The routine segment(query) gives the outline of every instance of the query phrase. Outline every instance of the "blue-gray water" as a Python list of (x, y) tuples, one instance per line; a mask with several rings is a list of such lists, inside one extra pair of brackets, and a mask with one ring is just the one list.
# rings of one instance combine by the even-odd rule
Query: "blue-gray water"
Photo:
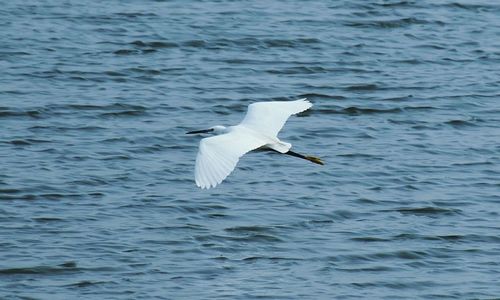
[[(500, 297), (500, 4), (494, 1), (381, 1), (4, 1), (0, 9), (0, 299), (491, 299)], [(327, 163), (323, 167), (290, 157), (260, 152), (245, 155), (229, 178), (215, 190), (200, 190), (194, 185), (193, 170), (200, 136), (187, 136), (185, 132), (218, 124), (233, 125), (241, 120), (248, 104), (256, 101), (297, 99), (305, 96), (315, 104), (311, 111), (290, 119), (279, 137), (294, 144), (294, 151), (321, 156)]]

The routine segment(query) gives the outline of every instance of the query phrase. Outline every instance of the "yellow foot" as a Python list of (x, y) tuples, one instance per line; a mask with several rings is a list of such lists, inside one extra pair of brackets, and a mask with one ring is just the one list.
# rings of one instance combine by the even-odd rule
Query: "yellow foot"
[(312, 162), (320, 165), (324, 165), (324, 163), (320, 158), (312, 156), (306, 156), (306, 159)]

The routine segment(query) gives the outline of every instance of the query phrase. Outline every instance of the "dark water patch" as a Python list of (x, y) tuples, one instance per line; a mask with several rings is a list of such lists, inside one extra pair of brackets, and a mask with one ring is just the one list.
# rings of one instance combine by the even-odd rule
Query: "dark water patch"
[(133, 55), (148, 54), (153, 53), (157, 51), (158, 50), (153, 48), (150, 48), (146, 49), (139, 50), (135, 49), (121, 49), (114, 51), (113, 50), (113, 54), (123, 56)]
[[(413, 290), (419, 288), (419, 289), (433, 287), (438, 285), (434, 282), (429, 280), (425, 280), (417, 281), (412, 280), (410, 281), (385, 281), (363, 282), (356, 282), (350, 283), (353, 287), (360, 288), (368, 288), (373, 289), (382, 287), (387, 288), (394, 290), (401, 291), (400, 294), (404, 290)], [(458, 297), (453, 297), (453, 299), (461, 299)], [(389, 297), (392, 298), (399, 298), (400, 296), (395, 297)], [(441, 299), (443, 298), (438, 298)]]
[(500, 5), (499, 5), (495, 3), (479, 3), (481, 4), (462, 2), (464, 3), (456, 2), (453, 2), (449, 3), (444, 3), (441, 5), (449, 7), (462, 9), (464, 10), (478, 13), (482, 11), (492, 11), (490, 12), (496, 11), (500, 12)]
[(155, 153), (164, 151), (167, 149), (185, 149), (185, 146), (172, 146), (168, 145), (154, 144), (156, 145), (151, 145), (139, 147), (127, 148), (126, 151), (133, 153), (139, 154), (150, 153)]
[[(235, 113), (245, 113), (247, 109), (247, 105), (246, 105), (242, 103), (235, 103), (237, 104), (223, 105), (215, 105), (213, 106), (213, 110), (217, 113), (223, 115), (229, 115)], [(254, 102), (256, 101), (251, 101)]]
[(105, 117), (103, 118), (110, 117), (130, 117), (143, 116), (148, 114), (143, 110), (123, 110), (125, 111), (112, 112), (108, 112), (99, 114), (100, 117)]
[(123, 154), (121, 155), (110, 155), (99, 158), (99, 160), (105, 161), (122, 160), (128, 160), (132, 159), (132, 157), (128, 155), (123, 155)]
[(140, 40), (137, 40), (130, 43), (132, 45), (141, 48), (159, 49), (164, 48), (174, 48), (178, 47), (178, 44), (174, 43), (175, 42), (158, 41), (145, 42)]
[(249, 46), (253, 47), (257, 45), (261, 46), (260, 45), (260, 40), (256, 38), (252, 38), (248, 37), (247, 38), (231, 39), (224, 38), (220, 39), (217, 39), (212, 42), (213, 45), (223, 47), (239, 47), (243, 46), (245, 47)]
[(26, 140), (13, 140), (9, 141), (5, 141), (4, 143), (13, 144), (11, 145), (21, 146), (29, 145), (33, 144), (29, 142)]
[(3, 188), (1, 189), (0, 190), (0, 194), (17, 194), (22, 192), (22, 190), (13, 188)]
[(152, 12), (146, 12), (148, 13), (142, 12), (120, 12), (115, 14), (115, 15), (119, 16), (132, 17), (130, 18), (141, 17), (157, 17), (158, 15)]
[(287, 257), (269, 256), (271, 257), (263, 256), (250, 256), (242, 259), (241, 260), (241, 261), (246, 262), (266, 261), (273, 263), (283, 262), (288, 263), (290, 263), (299, 262), (303, 260), (302, 258), (293, 258)]
[(17, 146), (24, 146), (38, 144), (50, 143), (53, 141), (37, 139), (32, 139), (28, 138), (26, 139), (17, 139), (5, 141), (1, 141), (2, 143), (11, 144)]
[(262, 65), (266, 63), (266, 62), (261, 60), (255, 59), (236, 58), (232, 58), (224, 59), (225, 58), (214, 60), (216, 59), (209, 58), (205, 58), (206, 61), (218, 61), (223, 62), (228, 64), (241, 65)]
[(70, 194), (52, 193), (42, 193), (36, 195), (37, 199), (50, 200), (60, 200), (66, 198), (76, 198), (80, 196), (81, 195), (75, 194)]
[(425, 239), (425, 237), (419, 234), (413, 233), (401, 233), (392, 237), (393, 240), (416, 240)]
[[(55, 117), (56, 116), (81, 114), (83, 112), (93, 113), (85, 115), (88, 117), (131, 116), (141, 116), (147, 114), (147, 109), (145, 106), (122, 103), (113, 103), (111, 104), (98, 105), (96, 104), (54, 104), (48, 105), (40, 109), (47, 116)], [(38, 125), (28, 128), (31, 130), (70, 130), (70, 128), (61, 126), (51, 126)], [(103, 129), (103, 127), (95, 126), (76, 126), (72, 129), (85, 129), (90, 130)]]
[(72, 274), (77, 273), (82, 271), (82, 269), (78, 268), (75, 263), (65, 263), (60, 265), (54, 266), (36, 266), (30, 267), (12, 268), (0, 269), (0, 276), (5, 275), (5, 276), (18, 275), (51, 275)]
[(97, 72), (92, 71), (70, 70), (64, 70), (60, 68), (54, 67), (50, 69), (34, 72), (24, 75), (38, 78), (51, 79), (60, 78), (64, 76), (64, 75), (69, 76), (80, 76), (84, 77), (90, 75), (96, 75), (99, 73)]
[[(402, 240), (400, 241), (409, 240), (419, 240), (424, 241), (428, 240), (433, 241), (441, 241), (461, 243), (490, 243), (495, 244), (500, 242), (500, 237), (492, 235), (465, 234), (457, 234), (435, 235), (427, 235), (411, 233), (406, 233), (402, 234), (396, 235), (389, 240)], [(450, 252), (445, 250), (443, 248), (444, 252)], [(435, 254), (436, 257), (439, 254)]]
[(115, 51), (114, 50), (113, 54), (120, 55), (129, 55), (140, 54), (141, 52), (140, 50), (128, 49), (120, 49)]
[(490, 161), (475, 161), (471, 162), (462, 162), (450, 164), (453, 166), (479, 166), (490, 165), (494, 165), (494, 163)]
[(318, 99), (333, 100), (343, 100), (347, 99), (346, 97), (338, 95), (333, 95), (317, 93), (308, 93), (304, 94), (301, 94), (296, 97), (301, 98), (307, 98), (310, 100)]
[(146, 107), (140, 105), (136, 105), (123, 103), (117, 103), (119, 102), (115, 103), (102, 105), (82, 104), (69, 104), (58, 106), (54, 106), (56, 107), (73, 109), (80, 110), (146, 110)]
[(340, 261), (345, 261), (350, 263), (373, 262), (379, 262), (382, 260), (400, 259), (405, 260), (422, 260), (430, 255), (426, 252), (422, 251), (404, 250), (400, 250), (398, 251), (394, 251), (380, 252), (365, 254), (354, 254), (342, 255), (336, 258)]
[(414, 233), (401, 233), (390, 238), (392, 239), (389, 240), (396, 241), (400, 241), (413, 240), (417, 241), (436, 240), (440, 240), (456, 242), (459, 241), (466, 239), (464, 235), (455, 234), (445, 235), (435, 235), (433, 236)]
[(234, 227), (226, 228), (225, 231), (237, 233), (241, 234), (256, 233), (262, 233), (271, 232), (274, 230), (273, 229), (267, 226), (236, 226), (238, 227)]
[(107, 284), (113, 283), (115, 282), (102, 281), (98, 281), (85, 280), (66, 285), (66, 287), (72, 287), (81, 288), (94, 287), (92, 286)]
[[(28, 92), (16, 90), (1, 90), (0, 93), (1, 96), (3, 94), (8, 95), (25, 95), (29, 94)], [(2, 110), (6, 110), (9, 108), (7, 107), (1, 107), (0, 105), (0, 111)]]
[(359, 84), (357, 85), (351, 85), (344, 88), (345, 90), (350, 91), (373, 91), (378, 89), (379, 87), (375, 84)]
[(326, 220), (327, 221), (341, 221), (353, 219), (359, 217), (360, 215), (359, 213), (349, 210), (345, 210), (339, 209), (327, 214), (323, 214), (325, 218), (326, 219), (316, 220), (310, 220), (313, 221), (320, 221), (322, 222)]
[(351, 238), (351, 240), (359, 242), (388, 242), (392, 240), (390, 239), (378, 237), (373, 237), (367, 236), (365, 237), (357, 237)]
[[(436, 130), (440, 127), (434, 124), (430, 124), (422, 123), (424, 124), (420, 124), (413, 126), (411, 126), (412, 129), (424, 131), (429, 130)], [(435, 153), (433, 150), (431, 153)]]
[(43, 112), (35, 109), (33, 110), (25, 110), (13, 109), (10, 109), (6, 110), (0, 111), (0, 119), (2, 118), (17, 117), (25, 117), (33, 119), (39, 119), (43, 117)]
[(252, 233), (239, 236), (233, 236), (211, 235), (202, 235), (194, 237), (196, 240), (202, 242), (220, 242), (225, 243), (229, 242), (246, 243), (276, 243), (283, 242), (281, 239), (273, 235), (258, 233)]
[(190, 40), (183, 42), (181, 45), (185, 47), (198, 48), (204, 48), (207, 44), (208, 43), (204, 40)]
[(43, 128), (45, 129), (56, 132), (76, 132), (80, 131), (89, 132), (99, 131), (106, 130), (106, 128), (105, 127), (97, 126), (76, 126), (72, 127), (54, 126), (50, 126)]
[[(134, 67), (136, 68), (132, 68), (126, 69), (127, 72), (131, 72), (136, 73), (150, 75), (158, 75), (162, 74), (162, 72), (161, 70), (151, 69), (140, 67)], [(171, 69), (167, 69), (167, 71), (172, 71)]]
[(323, 42), (320, 39), (316, 38), (299, 38), (294, 41), (301, 44), (315, 44)]
[(374, 108), (366, 107), (350, 106), (350, 107), (339, 109), (315, 109), (315, 112), (330, 114), (333, 113), (339, 114), (356, 115), (384, 114), (390, 114), (401, 113), (406, 111), (419, 110), (427, 110), (434, 109), (434, 107), (428, 106), (408, 106), (404, 107), (382, 108)]
[(299, 74), (313, 74), (329, 72), (329, 70), (325, 68), (317, 66), (311, 67), (299, 66), (301, 67), (291, 67), (283, 69), (277, 69), (267, 70), (266, 72), (270, 73), (271, 74), (286, 74), (290, 75)]
[[(183, 75), (184, 73), (187, 69), (183, 67), (174, 67), (172, 68), (165, 68), (161, 69), (161, 72), (166, 73), (171, 75), (175, 75), (175, 74), (179, 75)], [(185, 108), (184, 106), (183, 108)]]
[(184, 205), (177, 205), (173, 206), (171, 205), (162, 207), (167, 208), (177, 211), (179, 211), (186, 212), (195, 214), (206, 213), (210, 213), (214, 212), (217, 213), (226, 209), (227, 209), (227, 207), (215, 204), (210, 204), (208, 205), (200, 205), (196, 206)]
[[(383, 159), (383, 158), (377, 155), (375, 155), (364, 153), (344, 153), (340, 154), (335, 155), (341, 157), (354, 158), (362, 158), (379, 159)], [(366, 138), (374, 138), (370, 136), (368, 137), (363, 137)]]
[(372, 266), (374, 267), (350, 268), (335, 268), (335, 270), (342, 272), (364, 273), (371, 272), (376, 272), (374, 273), (383, 272), (388, 272), (395, 271), (395, 269), (394, 267), (382, 266)]
[(102, 83), (106, 82), (111, 79), (116, 82), (122, 82), (126, 81), (127, 74), (118, 71), (112, 70), (99, 72), (95, 71), (87, 71), (64, 69), (60, 69), (54, 68), (54, 69), (30, 73), (31, 74), (25, 74), (25, 76), (45, 79), (51, 79), (63, 81), (72, 80), (81, 81), (85, 81), (89, 83), (89, 85), (92, 83)]
[(357, 202), (361, 204), (368, 205), (375, 205), (379, 203), (379, 201), (372, 199), (364, 197), (356, 199), (356, 203)]
[(21, 51), (0, 51), (0, 59), (7, 59), (12, 56), (28, 56), (32, 54), (27, 52)]
[(414, 47), (424, 49), (440, 50), (444, 50), (448, 49), (448, 45), (441, 44), (437, 44), (433, 43), (435, 44), (421, 44)]
[(46, 223), (61, 222), (66, 220), (56, 217), (33, 217), (32, 220), (39, 223)]
[(305, 221), (299, 222), (293, 226), (300, 228), (309, 228), (307, 229), (316, 228), (320, 228), (326, 226), (331, 226), (335, 221), (332, 219), (328, 217), (324, 217), (320, 218), (315, 218)]
[(111, 138), (107, 138), (103, 140), (102, 140), (99, 142), (106, 143), (129, 143), (133, 142), (129, 139), (125, 137), (115, 137)]
[(405, 208), (401, 208), (394, 210), (403, 214), (423, 215), (428, 216), (450, 215), (452, 215), (461, 214), (461, 210), (458, 209), (444, 208), (428, 206), (428, 207)]
[(442, 59), (443, 61), (447, 61), (461, 63), (466, 63), (473, 62), (476, 60), (471, 58), (470, 59), (468, 58), (460, 59), (447, 57)]
[(451, 125), (451, 126), (459, 128), (462, 127), (467, 127), (476, 126), (476, 125), (473, 121), (461, 120), (448, 120), (450, 121), (446, 121), (445, 124)]
[(316, 38), (307, 38), (285, 39), (265, 39), (254, 37), (246, 37), (233, 39), (224, 38), (205, 40), (197, 40), (185, 41), (182, 45), (184, 46), (200, 48), (205, 48), (211, 50), (238, 48), (249, 51), (269, 50), (275, 48), (285, 48), (308, 47), (316, 47), (316, 45), (321, 44), (321, 40)]
[(105, 71), (104, 74), (109, 76), (118, 77), (123, 77), (127, 75), (125, 73), (121, 73), (116, 71)]
[(264, 45), (271, 48), (276, 47), (282, 48), (283, 47), (294, 47), (301, 44), (310, 44), (319, 43), (319, 39), (300, 39), (296, 40), (282, 39), (265, 39), (264, 41)]
[(29, 194), (24, 193), (26, 194), (12, 195), (2, 195), (0, 198), (0, 200), (23, 200), (30, 201), (35, 200), (39, 197), (37, 195), (33, 194)]
[(395, 1), (393, 2), (380, 2), (374, 3), (371, 5), (387, 8), (409, 8), (418, 7), (417, 2), (413, 1)]
[(418, 59), (405, 59), (401, 60), (396, 60), (392, 62), (399, 64), (403, 64), (416, 65), (425, 63), (425, 61)]
[(368, 108), (364, 108), (352, 106), (343, 109), (338, 113), (341, 113), (351, 115), (364, 115), (369, 114), (390, 113), (399, 113), (403, 111), (401, 108), (390, 108), (384, 109)]
[(233, 241), (244, 242), (249, 242), (268, 243), (266, 242), (274, 243), (283, 242), (283, 240), (277, 237), (277, 236), (265, 234), (247, 234), (249, 235), (238, 237), (230, 237), (229, 239)]
[(46, 193), (40, 192), (36, 193), (32, 193), (28, 191), (23, 190), (19, 193), (2, 195), (0, 193), (0, 200), (26, 200), (30, 201), (35, 200), (49, 200), (54, 201), (52, 200), (73, 199), (77, 199), (83, 197), (83, 194), (69, 193)]
[[(386, 120), (389, 122), (389, 123), (401, 125), (413, 125), (417, 126), (417, 124), (420, 126), (424, 126), (428, 124), (429, 123), (424, 121), (418, 120), (411, 120), (405, 119), (399, 120), (390, 118)], [(421, 145), (414, 145), (418, 147), (423, 146)]]
[[(365, 28), (384, 29), (392, 29), (406, 27), (413, 25), (417, 25), (428, 24), (429, 21), (413, 17), (407, 17), (405, 18), (401, 18), (389, 20), (371, 20), (355, 21), (345, 22), (345, 25), (351, 27)], [(436, 25), (444, 25), (445, 23), (441, 21), (436, 20), (432, 22)]]
[(375, 258), (380, 258), (385, 259), (394, 257), (397, 258), (407, 260), (417, 260), (422, 259), (429, 256), (429, 253), (422, 251), (404, 250), (400, 250), (402, 251), (388, 252), (383, 252), (374, 254), (368, 256)]
[(430, 239), (437, 239), (441, 240), (450, 241), (452, 242), (464, 240), (465, 236), (461, 235), (437, 235), (439, 236), (431, 237), (427, 237)]

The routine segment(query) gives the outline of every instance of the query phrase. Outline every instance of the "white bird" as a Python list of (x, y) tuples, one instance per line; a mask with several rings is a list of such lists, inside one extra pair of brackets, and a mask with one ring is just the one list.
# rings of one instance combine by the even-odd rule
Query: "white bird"
[(317, 164), (324, 165), (318, 157), (306, 156), (290, 151), (291, 144), (282, 141), (276, 136), (290, 116), (308, 110), (313, 105), (305, 98), (300, 100), (289, 101), (257, 102), (249, 105), (246, 116), (240, 124), (228, 127), (217, 125), (205, 130), (191, 131), (186, 134), (191, 134), (212, 132), (219, 135), (201, 139), (195, 165), (195, 182), (201, 189), (214, 187), (222, 182), (234, 169), (241, 156), (250, 151), (261, 147), (266, 148), (285, 154), (305, 159)]

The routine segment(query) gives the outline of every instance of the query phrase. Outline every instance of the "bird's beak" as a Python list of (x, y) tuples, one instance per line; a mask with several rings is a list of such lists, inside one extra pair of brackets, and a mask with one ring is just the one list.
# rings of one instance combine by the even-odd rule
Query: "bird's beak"
[(191, 134), (206, 133), (210, 132), (214, 130), (213, 128), (209, 128), (211, 129), (207, 129), (194, 131), (187, 132), (186, 134)]

